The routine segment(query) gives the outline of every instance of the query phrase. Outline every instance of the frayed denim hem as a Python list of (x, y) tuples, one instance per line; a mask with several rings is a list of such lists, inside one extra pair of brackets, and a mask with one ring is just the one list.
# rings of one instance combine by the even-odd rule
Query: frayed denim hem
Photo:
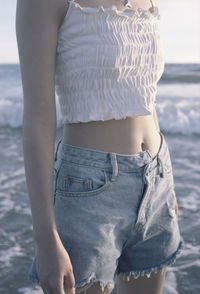
[[(76, 292), (77, 294), (83, 291), (84, 291), (84, 294), (86, 294), (86, 290), (91, 287), (94, 283), (99, 282), (100, 288), (101, 286), (101, 291), (104, 292), (105, 288), (110, 289), (108, 290), (113, 290), (114, 286), (114, 282), (112, 281), (106, 282), (102, 280), (96, 278), (95, 274), (93, 273), (92, 273), (89, 278), (86, 279), (80, 282), (75, 284)], [(80, 289), (76, 289), (80, 287), (82, 288)]]
[[(99, 282), (99, 284), (101, 288), (102, 292), (104, 292), (105, 288), (108, 288), (109, 290), (113, 290), (114, 286), (114, 285), (113, 281), (108, 282), (102, 281), (104, 280), (96, 279), (96, 278), (94, 273), (92, 273), (89, 278), (86, 279), (78, 283), (75, 283), (76, 292), (77, 294), (83, 291), (85, 291), (84, 294), (85, 294), (87, 289), (91, 287), (93, 283)], [(37, 285), (40, 285), (39, 278), (38, 280), (37, 276), (29, 274), (28, 276), (29, 280), (31, 280), (35, 285), (33, 286), (37, 287)], [(81, 289), (77, 289), (77, 288), (81, 287)]]
[(123, 276), (123, 280), (125, 280), (129, 281), (130, 280), (130, 276), (132, 276), (136, 279), (141, 276), (142, 276), (146, 275), (148, 279), (149, 278), (150, 278), (152, 272), (157, 273), (159, 269), (163, 273), (165, 269), (165, 268), (163, 267), (172, 265), (176, 260), (177, 259), (177, 255), (181, 253), (180, 252), (184, 247), (184, 242), (182, 239), (179, 244), (178, 248), (176, 251), (169, 259), (162, 263), (158, 265), (157, 266), (142, 270), (137, 270), (124, 272), (120, 272), (117, 274), (122, 274)]

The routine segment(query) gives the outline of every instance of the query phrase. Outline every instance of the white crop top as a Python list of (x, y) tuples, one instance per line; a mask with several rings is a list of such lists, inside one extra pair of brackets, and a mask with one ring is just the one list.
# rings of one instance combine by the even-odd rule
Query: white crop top
[(161, 77), (164, 71), (165, 61), (165, 54), (162, 40), (160, 37), (160, 29), (158, 20), (161, 18), (157, 6), (153, 12), (141, 8), (135, 9), (117, 10), (116, 5), (106, 8), (101, 5), (95, 8), (87, 7), (83, 7), (73, 0), (69, 0), (69, 7), (63, 22), (58, 31), (58, 39), (56, 57), (55, 84), (55, 90), (58, 97), (63, 123), (73, 123), (114, 119), (122, 119), (128, 117), (132, 117), (152, 114), (154, 107), (157, 89), (157, 83)]

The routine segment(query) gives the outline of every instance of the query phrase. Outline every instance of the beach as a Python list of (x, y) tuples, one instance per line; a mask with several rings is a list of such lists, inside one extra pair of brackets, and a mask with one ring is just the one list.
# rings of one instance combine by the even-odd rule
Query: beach
[[(200, 236), (199, 232), (200, 224), (200, 111), (200, 64), (166, 64), (164, 73), (158, 84), (156, 106), (160, 128), (164, 135), (169, 147), (173, 168), (175, 189), (179, 210), (179, 223), (181, 234), (185, 242), (185, 246), (177, 260), (172, 266), (168, 267), (163, 294), (200, 294)], [(31, 265), (34, 253), (34, 244), (32, 232), (32, 223), (24, 171), (22, 145), (22, 126), (23, 100), (21, 80), (18, 64), (0, 64), (0, 157), (1, 161), (0, 172), (0, 294), (12, 294), (21, 293), (25, 294), (36, 293), (42, 293), (39, 287), (33, 288), (33, 284), (26, 276)], [(61, 115), (58, 102), (56, 99), (57, 117), (57, 132), (56, 143), (61, 137), (62, 132)]]

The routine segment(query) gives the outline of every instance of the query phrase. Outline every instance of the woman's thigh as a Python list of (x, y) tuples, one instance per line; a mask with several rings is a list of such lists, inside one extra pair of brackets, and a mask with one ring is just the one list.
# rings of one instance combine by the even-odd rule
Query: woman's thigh
[(166, 273), (166, 266), (162, 271), (160, 270), (156, 273), (152, 273), (150, 278), (146, 277), (147, 276), (142, 276), (136, 279), (132, 276), (131, 276), (129, 281), (122, 279), (122, 275), (118, 275), (117, 280), (117, 294), (146, 294), (148, 291), (148, 294), (162, 294), (165, 279)]
[[(162, 294), (165, 279), (166, 275), (166, 266), (162, 271), (160, 270), (156, 273), (152, 273), (150, 278), (143, 276), (136, 279), (132, 276), (131, 276), (129, 281), (123, 279), (122, 275), (119, 274), (117, 277), (117, 282), (116, 280), (117, 285), (116, 290), (117, 288), (117, 293), (115, 294), (146, 294), (148, 288), (148, 294)], [(99, 284), (100, 283), (94, 283), (86, 290), (82, 290), (81, 292), (81, 286), (76, 293), (81, 294), (110, 294), (112, 290), (106, 289), (102, 290)]]

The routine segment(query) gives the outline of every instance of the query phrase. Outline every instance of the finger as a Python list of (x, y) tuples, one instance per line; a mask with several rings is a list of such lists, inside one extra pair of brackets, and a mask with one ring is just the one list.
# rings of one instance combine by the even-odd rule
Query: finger
[(69, 293), (70, 294), (75, 294), (75, 279), (73, 273), (71, 273), (71, 274), (64, 277), (64, 285), (67, 290)]
[(65, 294), (64, 287), (64, 282), (63, 284), (64, 279), (64, 275), (59, 281), (54, 280), (54, 281), (52, 280), (46, 281), (42, 283), (41, 284), (42, 289), (44, 293), (45, 294)]

